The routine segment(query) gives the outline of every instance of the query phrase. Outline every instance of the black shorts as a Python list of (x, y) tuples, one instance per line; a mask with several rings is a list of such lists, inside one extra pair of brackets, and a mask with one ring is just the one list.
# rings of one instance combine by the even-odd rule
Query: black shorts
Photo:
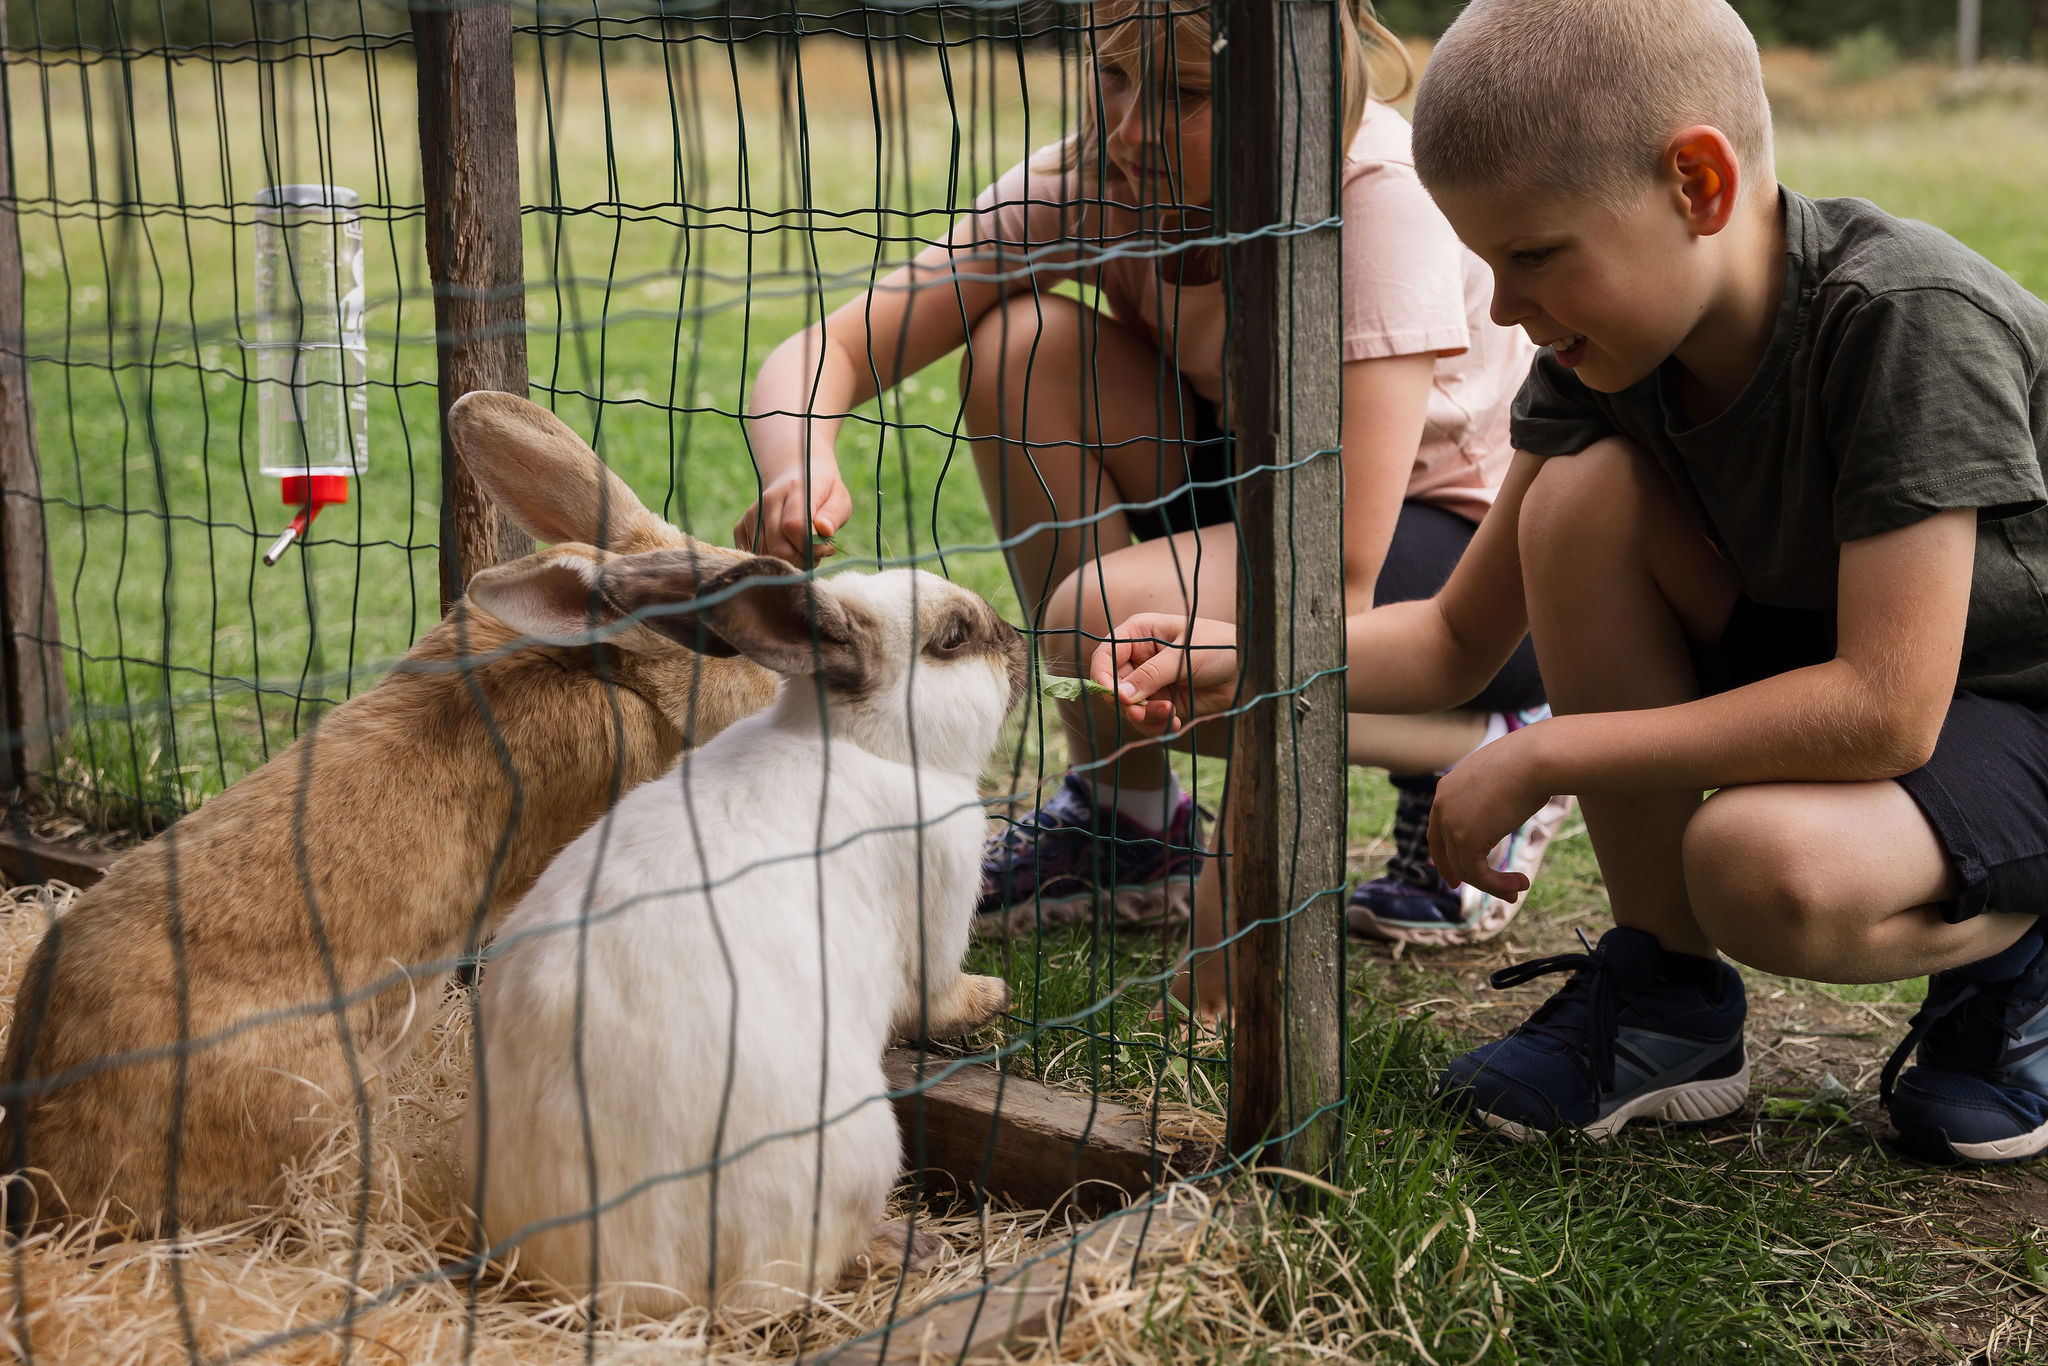
[(1186, 461), (1183, 471), (1162, 471), (1161, 488), (1180, 488), (1178, 494), (1155, 507), (1130, 508), (1125, 515), (1138, 541), (1157, 540), (1176, 533), (1235, 522), (1236, 485), (1231, 482), (1231, 448), (1215, 404), (1195, 394), (1187, 399), (1183, 409), (1184, 431), (1181, 447)]
[[(1924, 766), (1897, 779), (1929, 820), (1959, 879), (1958, 895), (1941, 908), (1945, 921), (1960, 922), (1988, 909), (2027, 914), (2048, 914), (2048, 713), (2015, 701), (1957, 691), (1931, 758)], [(1833, 658), (1837, 648), (1834, 610), (1766, 607), (1745, 597), (1739, 598), (1718, 646), (1692, 648), (1696, 674), (1703, 694), (1715, 694)]]

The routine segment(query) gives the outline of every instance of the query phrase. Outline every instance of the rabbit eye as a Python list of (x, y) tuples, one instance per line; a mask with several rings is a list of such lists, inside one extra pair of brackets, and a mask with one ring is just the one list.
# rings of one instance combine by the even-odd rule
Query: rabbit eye
[(956, 619), (947, 623), (929, 642), (928, 649), (933, 653), (939, 655), (949, 655), (957, 652), (968, 643), (968, 634), (964, 624)]

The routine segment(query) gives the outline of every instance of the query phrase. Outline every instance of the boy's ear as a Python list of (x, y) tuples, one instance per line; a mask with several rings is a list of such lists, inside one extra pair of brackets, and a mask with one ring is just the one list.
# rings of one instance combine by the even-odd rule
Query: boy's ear
[(1743, 184), (1743, 171), (1732, 143), (1720, 129), (1705, 124), (1682, 129), (1669, 142), (1664, 158), (1664, 171), (1675, 185), (1696, 236), (1712, 236), (1722, 231), (1733, 218)]

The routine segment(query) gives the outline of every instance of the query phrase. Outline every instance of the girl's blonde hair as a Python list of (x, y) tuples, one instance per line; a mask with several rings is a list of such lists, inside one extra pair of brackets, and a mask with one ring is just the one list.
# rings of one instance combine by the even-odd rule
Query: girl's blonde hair
[[(1088, 7), (1078, 120), (1073, 134), (1064, 142), (1058, 170), (1099, 165), (1102, 130), (1092, 68), (1104, 61), (1137, 70), (1163, 21), (1171, 27), (1176, 81), (1184, 89), (1208, 91), (1212, 83), (1212, 35), (1209, 0), (1097, 0)], [(1348, 148), (1362, 121), (1369, 100), (1397, 101), (1412, 92), (1417, 78), (1411, 56), (1399, 39), (1379, 20), (1372, 0), (1335, 0), (1338, 16), (1342, 104), (1342, 148)]]

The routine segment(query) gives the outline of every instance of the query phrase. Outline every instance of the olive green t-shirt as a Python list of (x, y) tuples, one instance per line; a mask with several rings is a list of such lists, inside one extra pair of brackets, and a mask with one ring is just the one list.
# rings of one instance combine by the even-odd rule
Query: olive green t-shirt
[(2048, 307), (1979, 255), (1930, 225), (1889, 216), (1865, 200), (1814, 200), (1785, 189), (1781, 195), (1788, 259), (1781, 306), (1766, 357), (1728, 410), (1697, 426), (1686, 419), (1673, 360), (1628, 390), (1608, 395), (1588, 388), (1547, 352), (1539, 358), (1515, 403), (1511, 430), (1516, 448), (1547, 456), (1569, 455), (1611, 434), (1626, 436), (1654, 455), (1752, 599), (1777, 607), (1819, 609), (1836, 605), (1839, 544), (1909, 525), (1945, 509), (1979, 509), (1976, 559), (1958, 687), (2048, 707)]

